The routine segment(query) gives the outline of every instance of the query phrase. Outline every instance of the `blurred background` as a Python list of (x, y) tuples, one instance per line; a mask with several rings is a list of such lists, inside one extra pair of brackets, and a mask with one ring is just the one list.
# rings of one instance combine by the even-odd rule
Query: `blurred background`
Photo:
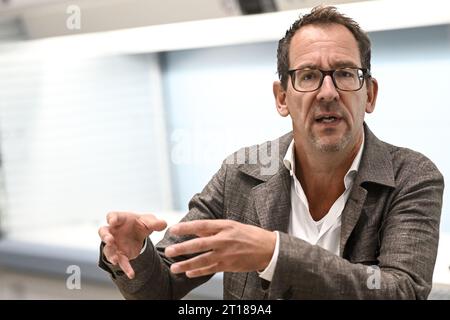
[[(110, 210), (153, 212), (173, 225), (186, 213), (189, 199), (204, 187), (226, 156), (240, 147), (274, 139), (291, 130), (291, 123), (277, 114), (272, 93), (272, 83), (276, 78), (276, 43), (295, 19), (319, 3), (332, 4), (360, 23), (372, 39), (372, 73), (380, 85), (376, 111), (365, 120), (378, 137), (390, 143), (411, 148), (427, 155), (450, 182), (450, 130), (446, 118), (450, 113), (450, 4), (444, 0), (413, 1), (395, 0), (339, 1), (289, 0), (102, 0), (68, 1), (46, 0), (1, 0), (0, 8), (0, 299), (122, 299), (106, 274), (97, 267), (99, 240), (97, 230)], [(440, 244), (430, 299), (450, 299), (450, 194), (445, 191)], [(222, 274), (218, 275), (186, 297), (193, 299), (220, 299), (222, 295)], [(152, 234), (152, 241), (158, 241), (164, 234)]]

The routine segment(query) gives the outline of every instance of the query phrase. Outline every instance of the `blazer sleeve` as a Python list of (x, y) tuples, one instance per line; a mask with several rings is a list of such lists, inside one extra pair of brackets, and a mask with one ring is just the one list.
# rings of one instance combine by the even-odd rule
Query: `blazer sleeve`
[(270, 298), (317, 299), (426, 299), (431, 289), (433, 271), (437, 253), (440, 220), (444, 182), (441, 174), (431, 161), (423, 157), (421, 161), (410, 164), (402, 171), (403, 178), (398, 181), (394, 197), (381, 223), (379, 253), (377, 257), (378, 263), (376, 267), (351, 262), (317, 246), (280, 232), (280, 251), (273, 279), (268, 288)]
[[(131, 280), (122, 272), (118, 266), (113, 266), (104, 256), (102, 251), (104, 243), (100, 246), (100, 252), (99, 266), (110, 274), (112, 279), (126, 299), (180, 299), (196, 287), (210, 279), (212, 275), (196, 278), (188, 278), (184, 274), (174, 274), (170, 272), (170, 267), (172, 263), (195, 256), (196, 255), (183, 256), (172, 258), (168, 258), (163, 254), (166, 247), (172, 244), (182, 242), (192, 238), (192, 236), (174, 237), (167, 230), (164, 237), (155, 247), (149, 240), (145, 251), (135, 259), (129, 262), (135, 271), (135, 278)], [(223, 217), (223, 210), (224, 186), (227, 168), (224, 161), (221, 168), (212, 178), (202, 191), (194, 196), (189, 203), (189, 213), (180, 221), (188, 221), (202, 219), (215, 219)]]

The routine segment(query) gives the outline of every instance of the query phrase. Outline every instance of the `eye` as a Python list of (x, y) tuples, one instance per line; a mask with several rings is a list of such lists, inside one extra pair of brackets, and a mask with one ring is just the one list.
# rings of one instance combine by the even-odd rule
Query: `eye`
[(356, 71), (351, 69), (339, 69), (335, 71), (335, 76), (336, 78), (347, 79), (352, 79), (356, 77)]
[(303, 82), (308, 81), (312, 81), (316, 80), (318, 76), (317, 71), (318, 70), (299, 70), (298, 75), (298, 80)]

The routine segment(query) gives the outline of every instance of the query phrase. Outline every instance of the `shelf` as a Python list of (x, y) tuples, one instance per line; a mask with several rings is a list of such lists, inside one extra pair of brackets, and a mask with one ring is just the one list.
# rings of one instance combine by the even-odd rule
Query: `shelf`
[[(146, 53), (210, 47), (273, 41), (278, 41), (283, 35), (292, 22), (301, 14), (308, 12), (309, 8), (254, 15), (236, 16), (224, 18), (175, 23), (96, 33), (66, 36), (0, 45), (0, 59), (52, 59), (58, 58), (62, 59), (100, 56), (104, 55)], [(428, 0), (424, 8), (424, 1), (412, 0), (372, 0), (338, 5), (339, 10), (359, 22), (363, 29), (369, 32), (417, 27), (450, 24), (450, 2), (442, 0)]]

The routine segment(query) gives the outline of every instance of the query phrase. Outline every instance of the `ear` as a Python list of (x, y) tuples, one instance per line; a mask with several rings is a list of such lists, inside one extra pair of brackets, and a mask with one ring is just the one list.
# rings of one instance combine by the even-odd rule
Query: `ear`
[(374, 78), (370, 78), (367, 82), (367, 98), (365, 111), (368, 113), (372, 113), (374, 111), (378, 92), (378, 83), (376, 79)]
[(289, 111), (286, 104), (286, 91), (282, 86), (281, 82), (276, 80), (273, 84), (273, 93), (275, 98), (276, 106), (278, 113), (283, 117), (285, 117), (289, 115)]

